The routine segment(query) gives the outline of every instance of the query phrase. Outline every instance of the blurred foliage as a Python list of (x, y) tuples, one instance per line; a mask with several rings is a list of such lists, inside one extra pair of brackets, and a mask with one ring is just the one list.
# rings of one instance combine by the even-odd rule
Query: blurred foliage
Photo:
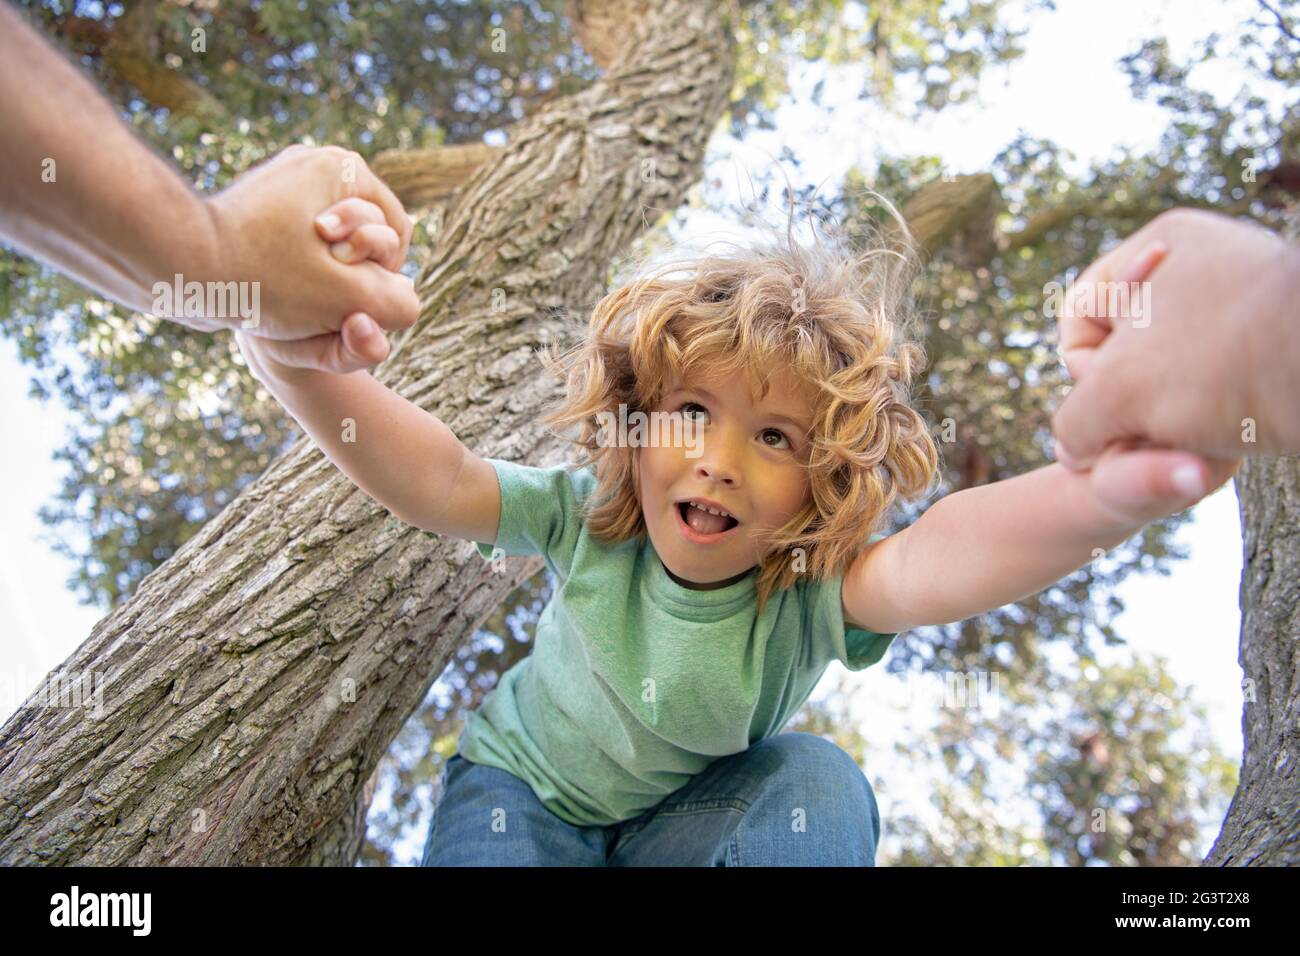
[[(838, 66), (861, 63), (866, 69), (858, 99), (870, 98), (883, 108), (918, 119), (923, 113), (970, 101), (985, 69), (1012, 61), (1024, 53), (1019, 43), (1034, 12), (1055, 9), (1054, 0), (960, 0), (948, 4), (940, 0), (895, 0), (879, 3), (861, 3), (848, 0), (790, 0), (776, 3), (760, 2), (745, 4), (747, 16), (735, 26), (737, 83), (733, 95), (731, 133), (739, 139), (752, 129), (773, 129), (772, 112), (789, 90), (786, 68), (774, 71), (773, 51), (784, 51), (793, 62), (806, 61)], [(818, 82), (812, 92), (812, 106), (821, 107), (825, 83)]]
[[(371, 156), (381, 149), (508, 139), (508, 126), (543, 103), (588, 85), (599, 73), (573, 38), (561, 0), (520, 3), (421, 0), (370, 4), (157, 0), (127, 4), (19, 2), (100, 82), (144, 140), (169, 157), (198, 188), (211, 191), (293, 142), (337, 143)], [(1066, 277), (1165, 207), (1197, 204), (1273, 222), (1278, 208), (1242, 171), (1296, 161), (1294, 96), (1277, 124), (1256, 92), (1222, 105), (1189, 82), (1192, 64), (1213, 57), (1235, 57), (1262, 79), (1295, 87), (1294, 1), (1230, 31), (1209, 37), (1189, 64), (1174, 63), (1164, 41), (1153, 40), (1124, 60), (1135, 94), (1167, 109), (1171, 123), (1152, 156), (1121, 154), (1081, 172), (1054, 144), (1020, 135), (990, 168), (1004, 203), (993, 226), (1011, 236), (1044, 212), (1060, 213), (1052, 228), (981, 263), (938, 254), (917, 287), (930, 366), (917, 400), (938, 436), (951, 421), (956, 438), (942, 443), (946, 491), (1039, 468), (1049, 460), (1048, 416), (1066, 380), (1055, 356), (1054, 323), (1043, 314), (1043, 285)], [(1171, 541), (1178, 517), (1156, 524), (1043, 593), (965, 622), (916, 633), (896, 643), (885, 664), (895, 674), (956, 670), (1000, 672), (1019, 691), (1005, 720), (979, 723), (961, 714), (937, 730), (933, 750), (954, 762), (933, 792), (948, 817), (970, 825), (963, 839), (899, 821), (912, 860), (1010, 862), (1022, 861), (1148, 863), (1187, 857), (1186, 808), (1175, 788), (1204, 776), (1203, 795), (1216, 793), (1227, 772), (1215, 755), (1175, 761), (1148, 711), (1130, 700), (1103, 713), (1086, 703), (1085, 681), (1052, 674), (1043, 655), (1054, 641), (1086, 661), (1096, 642), (1114, 643), (1115, 585), (1134, 570), (1168, 573), (1169, 562), (1185, 556)], [(297, 437), (296, 426), (247, 374), (229, 336), (211, 336), (128, 313), (18, 254), (0, 251), (0, 327), (33, 370), (32, 394), (64, 403), (78, 421), (60, 456), (69, 472), (43, 519), (64, 535), (58, 546), (79, 565), (73, 585), (84, 601), (115, 607)], [(838, 0), (736, 2), (737, 79), (726, 124), (735, 135), (771, 127), (791, 69), (804, 61), (866, 65), (863, 97), (909, 116), (969, 100), (984, 69), (1018, 57), (1023, 18), (1052, 4), (907, 0), (869, 5)], [(460, 650), (382, 762), (362, 864), (411, 863), (393, 847), (414, 840), (417, 855), (437, 779), (465, 718), (506, 669), (526, 654), (550, 584), (540, 572)], [(216, 104), (189, 116), (159, 108), (109, 67), (104, 51), (131, 11), (145, 24), (146, 48)], [(849, 227), (880, 217), (863, 193), (874, 187), (899, 205), (943, 172), (935, 157), (887, 157), (871, 172), (855, 171), (821, 210)], [(986, 811), (993, 759), (970, 750), (980, 734), (1000, 753), (1034, 753), (1033, 788), (1045, 816), (1036, 831)], [(1090, 774), (1061, 742), (1090, 728), (1113, 742), (1136, 742), (1109, 774)], [(1162, 671), (1103, 669), (1105, 688), (1178, 700)], [(1078, 826), (1097, 805), (1124, 814), (1128, 829), (1108, 842)], [(1051, 741), (1020, 720), (1049, 690), (1062, 700)], [(829, 722), (810, 704), (795, 720), (855, 747), (851, 721)], [(900, 509), (899, 526), (915, 521), (928, 501)], [(204, 30), (205, 51), (191, 50), (195, 28)], [(780, 159), (799, 166), (798, 151), (785, 146)]]
[[(1195, 866), (1208, 853), (1237, 785), (1237, 765), (1217, 748), (1207, 730), (1207, 715), (1177, 686), (1160, 658), (1104, 665), (1083, 657), (1065, 674), (1044, 669), (1020, 679), (998, 671), (936, 671), (907, 682), (901, 699), (873, 705), (889, 716), (891, 748), (850, 712), (851, 684), (845, 671), (824, 697), (808, 704), (787, 728), (825, 736), (853, 756), (873, 786), (883, 821), (876, 865), (943, 866)], [(917, 729), (907, 721), (914, 707), (928, 724)]]
[(891, 822), (890, 862), (905, 865), (1189, 866), (1198, 864), (1211, 847), (1237, 784), (1237, 765), (1218, 750), (1208, 732), (1206, 713), (1179, 690), (1160, 659), (1102, 666), (1084, 657), (1069, 675), (1045, 671), (1028, 680), (987, 680), (980, 701), (957, 694), (941, 710), (935, 727), (919, 739), (896, 748), (896, 756), (911, 763), (924, 756), (932, 757), (923, 785), (934, 813), (922, 818), (905, 808)]

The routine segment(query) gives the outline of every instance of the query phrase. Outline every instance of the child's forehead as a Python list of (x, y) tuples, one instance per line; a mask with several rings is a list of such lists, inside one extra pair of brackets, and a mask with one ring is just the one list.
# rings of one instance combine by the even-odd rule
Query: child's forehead
[(813, 390), (788, 369), (778, 367), (762, 370), (747, 370), (742, 374), (732, 374), (728, 375), (696, 371), (679, 375), (669, 372), (666, 381), (666, 393), (681, 390), (701, 389), (717, 394), (735, 389), (747, 391), (752, 401), (760, 397), (762, 384), (766, 384), (769, 399), (775, 397), (789, 403), (812, 405)]

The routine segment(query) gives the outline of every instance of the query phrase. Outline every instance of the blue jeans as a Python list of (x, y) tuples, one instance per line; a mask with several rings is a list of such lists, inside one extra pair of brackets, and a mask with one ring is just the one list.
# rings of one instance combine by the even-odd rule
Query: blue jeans
[(546, 809), (526, 783), (504, 770), (470, 762), (456, 753), (444, 768), (440, 800), (435, 809), (422, 857), (422, 866), (873, 866), (881, 825), (873, 789), (852, 757), (830, 741), (808, 733), (786, 732), (761, 740), (742, 752), (720, 758), (656, 806), (632, 819), (610, 826), (573, 826)]

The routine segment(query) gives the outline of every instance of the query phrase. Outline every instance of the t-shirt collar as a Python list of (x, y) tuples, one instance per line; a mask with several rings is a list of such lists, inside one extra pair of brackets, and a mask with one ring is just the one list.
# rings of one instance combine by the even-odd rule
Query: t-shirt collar
[(753, 569), (738, 581), (721, 588), (699, 590), (685, 587), (673, 580), (647, 537), (642, 555), (645, 565), (644, 579), (649, 593), (655, 601), (668, 609), (675, 615), (694, 620), (715, 620), (728, 615), (754, 600), (757, 590), (757, 569)]

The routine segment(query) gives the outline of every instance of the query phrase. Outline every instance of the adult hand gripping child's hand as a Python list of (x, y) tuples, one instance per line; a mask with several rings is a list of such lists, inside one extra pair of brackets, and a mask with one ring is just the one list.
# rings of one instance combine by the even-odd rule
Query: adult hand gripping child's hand
[[(237, 343), (255, 377), (269, 385), (271, 381), (288, 383), (317, 371), (345, 374), (376, 365), (387, 357), (390, 347), (384, 332), (371, 317), (363, 312), (356, 312), (345, 317), (338, 334), (329, 333), (298, 340), (269, 339), (235, 329)], [(387, 268), (397, 268), (405, 244), (401, 236), (387, 224), (384, 211), (377, 205), (352, 196), (330, 206), (315, 219), (317, 235), (330, 244), (330, 252), (339, 261), (350, 265), (373, 262)]]
[[(239, 330), (268, 339), (293, 341), (325, 334), (337, 336), (344, 318), (363, 310), (387, 331), (409, 328), (418, 320), (420, 305), (410, 280), (400, 273), (413, 226), (397, 197), (356, 152), (335, 146), (294, 145), (244, 172), (219, 193), (200, 193), (133, 133), (87, 76), (8, 4), (0, 3), (0, 192), (0, 238), (127, 308), (203, 331)], [(345, 266), (332, 256), (307, 222), (321, 210), (350, 196), (381, 207), (399, 242), (374, 260)]]
[[(1257, 224), (1209, 211), (1177, 208), (1160, 214), (1085, 270), (1061, 305), (1060, 353), (1076, 384), (1051, 418), (1058, 443), (1057, 457), (1066, 468), (1087, 469), (1108, 444), (1126, 438), (1222, 459), (1300, 453), (1300, 417), (1294, 414), (1300, 387), (1300, 247)], [(1143, 282), (1141, 309), (1124, 316), (1125, 282)]]
[[(1123, 527), (1137, 528), (1190, 507), (1230, 479), (1240, 466), (1242, 457), (1214, 458), (1159, 446), (1147, 437), (1116, 437), (1084, 464), (1070, 458), (1058, 440), (1056, 457), (1086, 478), (1093, 503)], [(1141, 358), (1141, 332), (1148, 326), (1133, 321), (1136, 312), (1147, 316), (1152, 303), (1135, 298), (1118, 298), (1131, 306), (1129, 315), (1110, 315), (1098, 304), (1109, 300), (1105, 285), (1078, 285), (1066, 303), (1062, 320), (1062, 353), (1068, 369), (1077, 380), (1087, 378), (1092, 395), (1105, 393), (1109, 375), (1117, 375), (1106, 362), (1096, 361), (1096, 344), (1119, 325), (1131, 335), (1129, 352)], [(1113, 282), (1149, 295), (1149, 288), (1140, 286), (1164, 259), (1168, 248), (1158, 241), (1144, 248), (1128, 265), (1102, 267), (1102, 277), (1093, 276), (1091, 283)], [(1151, 347), (1158, 347), (1152, 336)], [(1116, 272), (1112, 280), (1109, 268)]]

